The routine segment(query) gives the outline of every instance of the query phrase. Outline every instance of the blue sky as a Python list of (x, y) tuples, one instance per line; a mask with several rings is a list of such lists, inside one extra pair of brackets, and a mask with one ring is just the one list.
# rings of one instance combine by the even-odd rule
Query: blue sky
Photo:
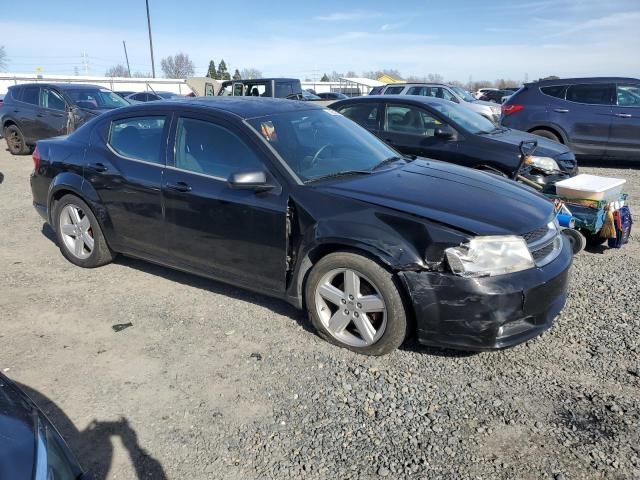
[[(406, 0), (402, 2), (375, 2), (326, 0), (321, 2), (278, 0), (234, 2), (150, 0), (156, 68), (160, 73), (160, 58), (181, 51), (189, 54), (196, 67), (196, 75), (205, 74), (209, 59), (224, 58), (232, 68), (256, 67), (268, 76), (318, 77), (324, 72), (353, 70), (358, 73), (385, 68), (395, 68), (405, 75), (441, 74), (448, 80), (512, 78), (516, 80), (533, 79), (546, 75), (573, 76), (602, 75), (640, 76), (640, 0), (544, 0), (532, 1)], [(8, 58), (8, 71), (33, 73), (38, 66), (46, 73), (73, 73), (75, 65), (83, 72), (81, 53), (87, 52), (90, 75), (102, 75), (110, 65), (124, 62), (122, 39), (127, 41), (132, 70), (150, 71), (144, 0), (75, 1), (71, 0), (30, 0), (11, 4), (12, 15), (8, 17), (9, 0), (0, 0), (0, 45), (4, 45)]]

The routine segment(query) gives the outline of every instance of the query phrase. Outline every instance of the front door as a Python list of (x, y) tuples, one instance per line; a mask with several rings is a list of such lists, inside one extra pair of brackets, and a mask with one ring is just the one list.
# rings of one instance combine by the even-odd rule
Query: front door
[(39, 132), (40, 138), (48, 138), (67, 134), (67, 123), (68, 119), (66, 103), (60, 93), (53, 89), (49, 88), (43, 88), (40, 99), (40, 104), (41, 108), (39, 114)]
[(230, 189), (227, 179), (234, 173), (245, 171), (269, 171), (264, 161), (263, 152), (242, 137), (242, 131), (229, 126), (227, 122), (211, 117), (193, 114), (177, 117), (172, 163), (166, 170), (163, 187), (169, 256), (174, 262), (230, 282), (278, 292), (284, 291), (286, 268), (286, 217), (287, 201), (280, 189), (259, 193), (249, 190)]
[(85, 158), (84, 176), (97, 193), (108, 214), (112, 231), (109, 237), (118, 251), (145, 257), (163, 257), (166, 253), (161, 188), (166, 156), (166, 141), (170, 114), (155, 113), (151, 115), (137, 116), (130, 116), (114, 119), (99, 129), (94, 130), (94, 134), (104, 136), (103, 141), (92, 141), (95, 146)]
[(606, 152), (606, 156), (611, 158), (635, 160), (640, 158), (640, 84), (618, 84), (616, 88), (616, 97), (617, 101), (613, 108), (609, 143)]
[(435, 135), (436, 128), (448, 127), (445, 123), (418, 106), (394, 104), (386, 104), (382, 136), (386, 142), (398, 149), (401, 153), (457, 163), (458, 150), (456, 141), (443, 139)]

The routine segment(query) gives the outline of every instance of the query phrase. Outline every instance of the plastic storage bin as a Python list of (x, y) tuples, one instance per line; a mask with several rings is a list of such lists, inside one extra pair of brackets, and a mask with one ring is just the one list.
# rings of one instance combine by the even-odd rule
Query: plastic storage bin
[(581, 174), (574, 177), (560, 181), (555, 184), (557, 195), (563, 197), (571, 199), (577, 199), (603, 201), (617, 201), (627, 180), (585, 174)]

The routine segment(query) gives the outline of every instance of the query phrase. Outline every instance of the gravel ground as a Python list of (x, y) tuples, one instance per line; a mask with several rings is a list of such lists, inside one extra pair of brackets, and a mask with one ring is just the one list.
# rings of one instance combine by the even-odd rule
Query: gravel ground
[[(28, 178), (32, 165), (30, 157), (12, 157), (2, 146), (0, 167), (0, 368), (22, 385), (45, 410), (96, 479), (175, 478), (206, 479), (287, 478), (533, 478), (640, 478), (640, 243), (637, 236), (622, 250), (599, 249), (576, 256), (568, 305), (551, 331), (526, 344), (500, 352), (467, 354), (424, 348), (412, 343), (384, 358), (367, 358), (331, 346), (315, 336), (305, 316), (285, 303), (125, 257), (96, 270), (82, 270), (65, 261), (52, 240), (52, 234), (32, 208)], [(582, 172), (625, 177), (633, 210), (640, 212), (640, 170), (584, 168)], [(130, 322), (132, 326), (117, 332), (111, 326)]]

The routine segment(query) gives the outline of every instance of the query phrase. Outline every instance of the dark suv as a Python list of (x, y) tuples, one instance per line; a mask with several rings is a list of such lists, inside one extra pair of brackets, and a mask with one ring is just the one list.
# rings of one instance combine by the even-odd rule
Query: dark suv
[(5, 138), (10, 152), (15, 155), (30, 153), (37, 140), (66, 134), (103, 112), (119, 107), (129, 105), (129, 102), (107, 88), (95, 85), (42, 83), (16, 85), (9, 88), (3, 103), (0, 103), (0, 130)]
[(567, 144), (578, 157), (595, 159), (606, 158), (621, 160), (640, 160), (640, 80), (632, 78), (615, 78), (584, 78), (548, 80), (526, 84), (503, 104), (501, 122), (504, 126), (529, 132)]

